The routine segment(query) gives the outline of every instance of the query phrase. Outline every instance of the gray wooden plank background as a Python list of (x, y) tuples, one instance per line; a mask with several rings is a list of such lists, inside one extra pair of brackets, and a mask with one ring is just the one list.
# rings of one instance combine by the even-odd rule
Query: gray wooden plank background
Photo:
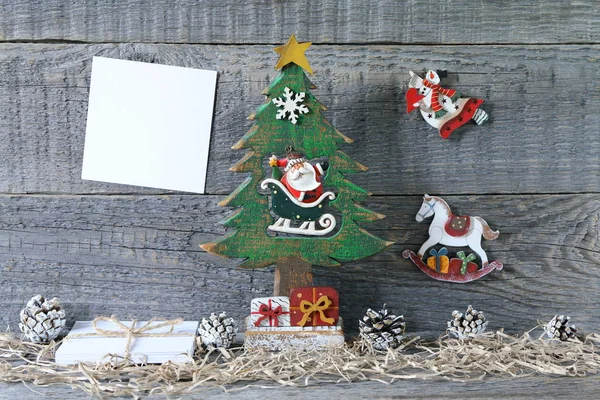
[[(485, 311), (492, 327), (516, 334), (557, 313), (569, 313), (583, 331), (599, 330), (600, 178), (600, 7), (596, 1), (510, 2), (331, 1), (124, 1), (120, 2), (8, 1), (0, 1), (0, 247), (0, 324), (16, 329), (19, 308), (35, 293), (59, 296), (68, 309), (69, 321), (113, 313), (141, 318), (155, 316), (195, 318), (222, 309), (242, 320), (251, 298), (271, 293), (273, 268), (252, 271), (235, 268), (237, 261), (207, 255), (197, 245), (218, 238), (227, 231), (217, 223), (232, 211), (216, 204), (245, 178), (227, 169), (244, 155), (229, 148), (252, 124), (245, 118), (265, 101), (260, 92), (276, 76), (274, 47), (295, 32), (300, 40), (316, 42), (307, 53), (314, 70), (315, 94), (328, 108), (327, 119), (356, 142), (343, 148), (353, 158), (371, 168), (368, 172), (351, 176), (352, 181), (374, 193), (367, 206), (388, 218), (365, 226), (370, 232), (397, 242), (388, 252), (336, 268), (315, 268), (315, 282), (339, 288), (348, 335), (357, 334), (357, 320), (366, 309), (385, 302), (406, 316), (409, 333), (432, 337), (441, 333), (452, 310), (472, 304)], [(219, 70), (216, 106), (206, 196), (80, 180), (91, 63), (93, 55)], [(413, 221), (424, 193), (443, 195), (457, 214), (483, 215), (492, 227), (502, 231), (498, 240), (483, 244), (491, 258), (504, 261), (506, 268), (472, 284), (454, 285), (433, 281), (400, 256), (404, 248), (416, 250), (426, 237), (427, 225)], [(491, 113), (491, 125), (463, 127), (446, 142), (416, 114), (406, 116), (404, 98), (409, 68), (419, 72), (427, 68), (447, 69), (450, 74), (444, 85), (485, 100), (484, 108)], [(431, 398), (449, 391), (461, 397), (526, 397), (532, 394), (570, 394), (576, 381), (580, 397), (592, 397), (598, 380), (550, 380), (534, 378), (512, 382), (493, 380), (471, 387), (446, 382), (402, 383), (404, 396)], [(366, 384), (310, 389), (317, 393), (370, 394), (374, 397), (398, 397), (399, 387)], [(0, 387), (0, 398), (33, 398), (24, 386)], [(43, 392), (52, 399), (78, 395), (59, 387)], [(276, 398), (293, 397), (298, 393), (289, 389), (273, 392)], [(264, 397), (262, 392), (248, 391), (247, 397)]]
[[(370, 168), (369, 172), (352, 176), (353, 181), (377, 195), (433, 193), (440, 194), (485, 193), (552, 193), (597, 192), (600, 188), (600, 113), (599, 45), (545, 46), (332, 46), (313, 46), (307, 53), (316, 72), (312, 79), (318, 87), (313, 93), (330, 109), (326, 116), (341, 131), (356, 142), (343, 148), (349, 155)], [(245, 154), (230, 148), (253, 124), (245, 118), (264, 102), (262, 91), (276, 75), (273, 67), (277, 58), (271, 46), (222, 45), (68, 44), (0, 44), (0, 109), (5, 110), (0, 126), (5, 138), (0, 144), (0, 190), (6, 193), (157, 193), (161, 191), (84, 181), (80, 179), (92, 56), (115, 57), (191, 67), (217, 69), (220, 73), (207, 184), (207, 193), (229, 194), (245, 177), (227, 170)], [(470, 124), (445, 141), (415, 113), (407, 116), (404, 97), (409, 69), (424, 70), (428, 68), (446, 68), (450, 74), (447, 86), (459, 88), (464, 94), (487, 99), (483, 107), (491, 113), (491, 124), (481, 128)]]
[(504, 2), (456, 0), (445, 2), (437, 2), (382, 0), (312, 1), (308, 0), (280, 1), (276, 0), (222, 1), (201, 0), (197, 1), (142, 0), (114, 1), (101, 0), (82, 2), (36, 0), (28, 1), (1, 0), (0, 5), (0, 39), (12, 41), (25, 41), (62, 40), (88, 42), (211, 43), (279, 43), (292, 32), (315, 43), (427, 43), (462, 44), (519, 43), (597, 43), (600, 36), (599, 10), (596, 0), (535, 2), (519, 1)]
[[(30, 294), (42, 290), (50, 294), (58, 294), (68, 307), (70, 320), (117, 312), (142, 318), (160, 315), (193, 319), (213, 310), (223, 308), (240, 321), (245, 316), (251, 299), (272, 293), (273, 269), (247, 270), (236, 268), (236, 261), (206, 254), (197, 247), (201, 243), (214, 240), (226, 232), (218, 222), (230, 211), (217, 205), (222, 196), (178, 195), (0, 195), (0, 262), (3, 267), (0, 277), (0, 287), (10, 295), (2, 297), (2, 322), (15, 327), (19, 310)], [(367, 308), (385, 303), (404, 314), (411, 333), (434, 338), (443, 330), (452, 310), (472, 304), (486, 311), (491, 327), (504, 327), (509, 333), (519, 333), (536, 325), (538, 319), (550, 319), (555, 312), (568, 313), (584, 328), (599, 330), (597, 295), (600, 284), (598, 225), (600, 214), (600, 194), (576, 195), (485, 195), (446, 196), (458, 214), (484, 215), (491, 226), (502, 230), (499, 239), (484, 243), (490, 258), (502, 260), (506, 265), (502, 272), (496, 272), (475, 283), (460, 285), (431, 280), (401, 255), (403, 249), (417, 249), (426, 238), (427, 224), (414, 222), (422, 196), (375, 196), (368, 202), (370, 209), (388, 215), (386, 219), (366, 226), (370, 232), (397, 242), (388, 252), (338, 268), (315, 268), (315, 283), (337, 287), (342, 298), (341, 311), (349, 334), (356, 334), (358, 320)]]

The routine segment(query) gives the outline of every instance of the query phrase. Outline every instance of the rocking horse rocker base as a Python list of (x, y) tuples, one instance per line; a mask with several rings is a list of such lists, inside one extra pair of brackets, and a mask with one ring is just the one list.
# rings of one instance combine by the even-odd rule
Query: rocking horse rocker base
[(409, 259), (421, 270), (430, 277), (437, 280), (458, 283), (467, 283), (478, 279), (486, 275), (495, 270), (502, 270), (503, 266), (502, 262), (498, 261), (493, 261), (484, 266), (480, 269), (474, 272), (458, 273), (451, 272), (449, 273), (444, 273), (438, 272), (432, 269), (419, 258), (416, 253), (410, 250), (404, 250), (402, 254), (404, 258)]

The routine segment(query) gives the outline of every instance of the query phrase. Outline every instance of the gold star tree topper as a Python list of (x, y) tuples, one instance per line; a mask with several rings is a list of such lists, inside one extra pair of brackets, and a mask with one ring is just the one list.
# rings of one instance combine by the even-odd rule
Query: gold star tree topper
[(274, 69), (280, 69), (290, 63), (294, 63), (302, 68), (309, 73), (314, 74), (304, 53), (313, 42), (306, 42), (298, 43), (294, 34), (292, 34), (289, 39), (286, 45), (274, 48), (274, 51), (280, 55), (277, 63)]

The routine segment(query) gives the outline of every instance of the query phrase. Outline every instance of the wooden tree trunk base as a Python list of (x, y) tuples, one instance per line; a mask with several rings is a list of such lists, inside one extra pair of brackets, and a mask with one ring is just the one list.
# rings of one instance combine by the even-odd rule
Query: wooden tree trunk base
[(276, 265), (274, 291), (274, 296), (289, 296), (291, 289), (301, 287), (312, 286), (313, 284), (312, 265), (311, 264), (293, 257), (287, 257), (280, 260)]

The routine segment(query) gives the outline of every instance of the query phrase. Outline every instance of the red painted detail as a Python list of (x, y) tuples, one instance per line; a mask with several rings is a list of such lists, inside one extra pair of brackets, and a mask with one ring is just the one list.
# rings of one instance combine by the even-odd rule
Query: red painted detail
[(458, 128), (467, 123), (473, 116), (478, 108), (483, 104), (483, 100), (479, 99), (471, 98), (466, 103), (461, 112), (456, 115), (451, 119), (445, 123), (439, 128), (439, 132), (442, 138), (448, 138), (453, 131)]
[(419, 102), (424, 96), (420, 94), (418, 90), (414, 88), (409, 88), (406, 93), (405, 98), (406, 96), (407, 113), (413, 112), (412, 111), (416, 108), (417, 108), (414, 104)]
[[(295, 198), (299, 200), (302, 196), (301, 202), (306, 203), (311, 203), (316, 201), (323, 193), (323, 185), (321, 184), (315, 189), (313, 190), (302, 192), (293, 188), (288, 180), (289, 173), (287, 171), (281, 179), (282, 183)], [(313, 165), (313, 169), (315, 170), (316, 180), (317, 182), (321, 183), (322, 179), (322, 175), (318, 168)], [(304, 194), (304, 196), (301, 195)]]
[(268, 298), (268, 304), (261, 304), (258, 312), (251, 312), (251, 314), (255, 314), (262, 315), (255, 321), (254, 326), (259, 327), (262, 321), (268, 318), (269, 326), (279, 327), (279, 316), (290, 313), (283, 311), (281, 306), (274, 308), (272, 306), (272, 299)]
[[(336, 326), (339, 318), (339, 298), (338, 293), (333, 287), (303, 287), (290, 290), (290, 320), (291, 326)], [(314, 305), (314, 310), (310, 311), (309, 315), (305, 320), (305, 325), (300, 325), (304, 317), (303, 306), (305, 310), (313, 308)], [(320, 309), (326, 302), (332, 302), (326, 309)], [(326, 297), (321, 305), (318, 301)], [(322, 316), (331, 321), (323, 321)]]
[(445, 225), (445, 231), (450, 235), (456, 237), (460, 237), (466, 235), (470, 227), (471, 219), (469, 216), (459, 216), (451, 215), (447, 221)]
[(432, 278), (441, 281), (457, 283), (467, 283), (478, 279), (488, 274), (496, 269), (500, 271), (503, 267), (503, 264), (499, 261), (492, 261), (486, 266), (476, 271), (470, 272), (468, 271), (464, 274), (449, 271), (447, 274), (440, 273), (431, 269), (421, 260), (418, 257), (412, 250), (404, 250), (402, 254), (403, 257), (411, 260), (419, 269)]
[[(451, 260), (450, 258), (448, 273), (451, 274), (459, 275), (462, 267), (462, 260), (458, 258), (452, 258)], [(479, 266), (473, 262), (468, 262), (467, 267), (467, 271), (468, 273), (475, 272), (479, 269)]]

